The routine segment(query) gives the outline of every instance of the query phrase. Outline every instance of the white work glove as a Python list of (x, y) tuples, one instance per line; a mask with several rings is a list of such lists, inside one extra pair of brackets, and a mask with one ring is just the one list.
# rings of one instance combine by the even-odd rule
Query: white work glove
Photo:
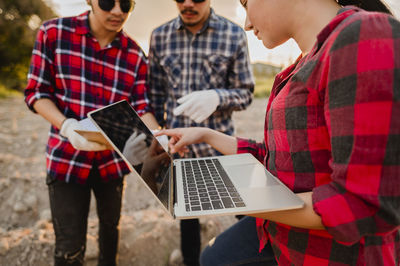
[(206, 90), (202, 91), (196, 91), (182, 97), (177, 100), (180, 105), (173, 110), (174, 115), (178, 116), (180, 115), (184, 115), (195, 121), (197, 123), (201, 123), (206, 119), (213, 113), (214, 113), (220, 103), (219, 97), (218, 93), (214, 90)]
[(138, 165), (142, 163), (143, 163), (145, 157), (149, 149), (145, 141), (147, 136), (143, 133), (139, 134), (135, 130), (131, 136), (130, 136), (126, 142), (123, 150), (123, 154), (128, 161), (133, 165)]
[[(162, 136), (157, 136), (156, 138), (165, 151), (169, 152), (168, 151), (168, 137), (165, 135), (160, 135)], [(151, 130), (151, 131), (153, 135), (157, 133), (160, 130)]]
[(71, 144), (74, 148), (78, 150), (89, 151), (100, 151), (105, 150), (108, 148), (104, 145), (96, 142), (90, 141), (85, 138), (75, 131), (75, 130), (80, 129), (80, 127), (79, 122), (75, 119), (71, 118), (67, 118), (62, 124), (60, 131), (60, 135), (68, 139)]

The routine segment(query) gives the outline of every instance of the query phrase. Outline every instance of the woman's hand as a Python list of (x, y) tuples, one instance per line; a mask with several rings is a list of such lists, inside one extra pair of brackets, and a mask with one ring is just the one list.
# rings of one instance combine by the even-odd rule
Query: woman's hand
[(189, 152), (187, 146), (193, 144), (202, 143), (206, 143), (210, 145), (221, 153), (226, 155), (231, 154), (235, 154), (237, 151), (237, 142), (235, 137), (231, 136), (225, 134), (211, 129), (203, 127), (192, 127), (188, 128), (183, 128), (167, 129), (161, 130), (154, 136), (166, 135), (170, 137), (168, 145), (171, 153), (179, 153), (180, 156), (183, 156), (185, 152)]
[(211, 131), (207, 128), (197, 127), (189, 127), (191, 128), (186, 128), (166, 129), (158, 131), (155, 135), (156, 136), (166, 135), (170, 137), (169, 144), (168, 142), (169, 149), (171, 153), (179, 153), (180, 156), (183, 156), (185, 152), (189, 152), (187, 146), (193, 144), (204, 142), (208, 131)]

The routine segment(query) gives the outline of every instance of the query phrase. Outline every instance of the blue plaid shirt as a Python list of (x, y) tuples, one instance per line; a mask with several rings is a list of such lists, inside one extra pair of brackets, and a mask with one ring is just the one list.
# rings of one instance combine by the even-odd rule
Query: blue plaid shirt
[[(194, 35), (184, 27), (180, 17), (160, 26), (152, 32), (149, 55), (148, 96), (159, 124), (168, 128), (199, 126), (211, 128), (230, 135), (234, 134), (234, 126), (231, 118), (233, 111), (243, 110), (251, 103), (254, 85), (248, 53), (247, 41), (245, 33), (241, 27), (218, 15), (211, 9), (210, 17), (201, 30)], [(207, 119), (201, 123), (197, 123), (185, 116), (174, 116), (172, 112), (178, 105), (177, 100), (181, 97), (194, 91), (215, 89), (220, 99), (220, 104), (215, 112)], [(189, 147), (190, 151), (186, 157), (200, 157), (217, 155), (219, 153), (206, 144), (197, 144)]]

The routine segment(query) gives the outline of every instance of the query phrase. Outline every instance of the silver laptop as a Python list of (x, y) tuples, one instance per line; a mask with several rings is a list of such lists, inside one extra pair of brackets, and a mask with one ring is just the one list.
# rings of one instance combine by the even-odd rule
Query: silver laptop
[[(116, 151), (125, 161), (133, 173), (137, 175), (166, 210), (176, 219), (186, 219), (207, 216), (245, 214), (300, 208), (305, 204), (280, 181), (267, 171), (263, 165), (254, 157), (250, 154), (244, 154), (188, 159), (174, 159), (161, 145), (128, 102), (124, 100), (90, 112), (88, 116)], [(126, 144), (133, 132), (145, 134), (146, 151), (139, 165), (133, 165), (123, 153)]]

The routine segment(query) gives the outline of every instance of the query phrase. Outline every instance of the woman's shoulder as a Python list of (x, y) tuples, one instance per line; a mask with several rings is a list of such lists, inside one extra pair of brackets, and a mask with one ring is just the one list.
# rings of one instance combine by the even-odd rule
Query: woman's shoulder
[(393, 38), (400, 34), (400, 22), (392, 16), (388, 14), (380, 12), (374, 12), (358, 9), (358, 12), (355, 12), (346, 18), (343, 22), (337, 29), (339, 35), (350, 35), (357, 36), (361, 40), (365, 38), (372, 38), (379, 39), (380, 37), (385, 38)]
[[(334, 52), (349, 46), (349, 50), (358, 49), (353, 46), (362, 43), (365, 47), (374, 46), (380, 41), (388, 42), (388, 41), (400, 38), (400, 22), (392, 16), (388, 14), (380, 12), (371, 12), (358, 9), (354, 12), (353, 12), (346, 17), (340, 22), (329, 36), (325, 46), (330, 52)], [(350, 48), (352, 46), (355, 48)]]

